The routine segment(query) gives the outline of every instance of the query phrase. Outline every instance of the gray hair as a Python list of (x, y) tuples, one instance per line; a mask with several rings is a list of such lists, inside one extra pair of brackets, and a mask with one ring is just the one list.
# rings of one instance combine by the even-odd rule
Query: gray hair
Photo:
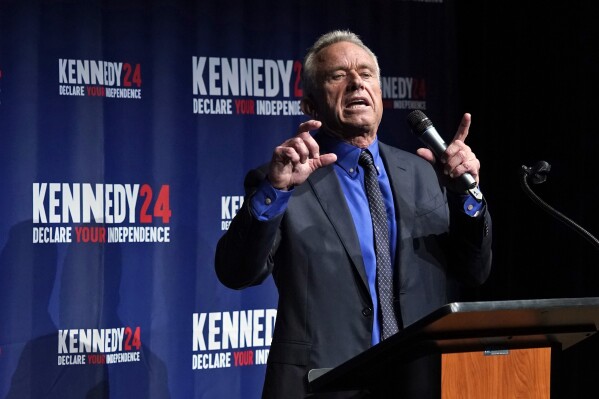
[(317, 80), (315, 62), (316, 55), (323, 49), (335, 43), (342, 42), (350, 42), (360, 47), (368, 53), (373, 58), (376, 68), (377, 77), (380, 81), (380, 69), (376, 55), (368, 48), (356, 34), (348, 30), (336, 30), (324, 34), (318, 38), (314, 44), (309, 49), (304, 58), (302, 75), (303, 85), (303, 94), (304, 99), (314, 92), (317, 87)]

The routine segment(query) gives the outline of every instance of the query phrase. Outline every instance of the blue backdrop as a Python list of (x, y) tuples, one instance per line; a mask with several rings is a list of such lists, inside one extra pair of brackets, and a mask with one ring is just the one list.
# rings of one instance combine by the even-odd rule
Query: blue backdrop
[(274, 147), (292, 135), (305, 117), (299, 112), (301, 60), (307, 47), (321, 34), (332, 29), (352, 29), (377, 53), (381, 67), (385, 109), (379, 137), (385, 142), (413, 150), (417, 145), (404, 120), (411, 109), (423, 109), (439, 129), (451, 136), (464, 110), (458, 108), (454, 9), (450, 5), (434, 1), (348, 1), (182, 2), (125, 0), (91, 1), (58, 0), (36, 1), (0, 1), (0, 231), (0, 397), (221, 398), (259, 398), (276, 310), (276, 292), (270, 278), (265, 284), (239, 292), (226, 289), (216, 279), (212, 264), (216, 243), (243, 202), (243, 180), (246, 170), (267, 161)]

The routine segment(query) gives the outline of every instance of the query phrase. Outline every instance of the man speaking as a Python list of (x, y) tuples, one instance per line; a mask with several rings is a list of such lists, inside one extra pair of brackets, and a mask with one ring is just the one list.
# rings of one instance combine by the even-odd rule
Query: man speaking
[(470, 114), (465, 114), (454, 138), (441, 155), (436, 157), (428, 148), (418, 149), (418, 156), (378, 142), (377, 133), (383, 110), (379, 68), (377, 58), (354, 33), (346, 31), (333, 31), (320, 37), (308, 51), (304, 61), (302, 111), (312, 118), (299, 125), (296, 135), (275, 148), (269, 164), (249, 172), (245, 181), (247, 199), (218, 244), (215, 259), (216, 272), (221, 282), (228, 287), (239, 289), (259, 284), (272, 274), (279, 293), (278, 314), (269, 356), (263, 398), (311, 398), (306, 376), (310, 369), (335, 367), (399, 331), (447, 302), (447, 281), (450, 276), (471, 284), (482, 284), (489, 275), (491, 266), (491, 219), (484, 201), (475, 200), (459, 187), (458, 178), (467, 172), (478, 184), (480, 162), (464, 141), (469, 132)]

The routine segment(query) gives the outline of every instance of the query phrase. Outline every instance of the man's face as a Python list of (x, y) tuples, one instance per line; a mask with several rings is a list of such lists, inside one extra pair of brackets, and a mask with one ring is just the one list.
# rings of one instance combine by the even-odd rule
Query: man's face
[(317, 55), (316, 62), (319, 90), (316, 94), (315, 106), (318, 117), (323, 123), (324, 127), (336, 135), (346, 139), (366, 135), (374, 138), (382, 117), (382, 94), (375, 62), (371, 56), (359, 46), (349, 42), (337, 42), (323, 49)]

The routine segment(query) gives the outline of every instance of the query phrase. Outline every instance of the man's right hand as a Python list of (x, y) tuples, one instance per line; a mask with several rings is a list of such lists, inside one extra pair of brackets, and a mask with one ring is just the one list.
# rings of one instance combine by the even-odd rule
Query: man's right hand
[(336, 161), (337, 157), (334, 153), (321, 155), (319, 152), (319, 146), (309, 132), (316, 129), (320, 128), (322, 122), (315, 120), (309, 120), (299, 125), (296, 136), (286, 141), (279, 146), (275, 148), (269, 167), (268, 179), (274, 188), (281, 190), (288, 190), (295, 186), (302, 184), (312, 172), (321, 167), (329, 165)]

